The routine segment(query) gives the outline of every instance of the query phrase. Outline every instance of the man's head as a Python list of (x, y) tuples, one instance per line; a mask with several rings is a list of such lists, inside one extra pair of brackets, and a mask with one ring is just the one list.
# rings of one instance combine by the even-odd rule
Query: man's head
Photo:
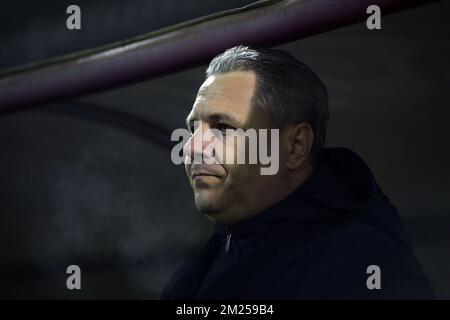
[[(328, 101), (326, 88), (314, 72), (306, 66), (284, 51), (268, 49), (255, 49), (239, 46), (227, 50), (213, 59), (206, 71), (206, 79), (199, 89), (194, 105), (187, 119), (188, 125), (193, 135), (184, 148), (185, 154), (193, 159), (195, 155), (207, 156), (205, 150), (213, 148), (212, 158), (219, 143), (225, 152), (236, 155), (239, 144), (229, 142), (242, 137), (230, 136), (216, 137), (215, 141), (203, 138), (205, 142), (198, 144), (193, 143), (195, 137), (211, 129), (217, 129), (225, 133), (227, 129), (279, 129), (279, 169), (276, 175), (261, 175), (261, 163), (253, 164), (233, 164), (217, 161), (213, 164), (186, 164), (186, 170), (194, 191), (196, 206), (211, 219), (219, 223), (230, 225), (254, 215), (281, 200), (296, 188), (312, 173), (314, 155), (324, 146), (328, 116)], [(200, 122), (202, 127), (194, 128), (194, 121)]]

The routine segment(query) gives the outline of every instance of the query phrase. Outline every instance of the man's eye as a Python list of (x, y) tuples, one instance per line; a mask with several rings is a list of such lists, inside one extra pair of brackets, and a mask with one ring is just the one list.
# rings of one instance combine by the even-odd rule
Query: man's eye
[(234, 130), (235, 128), (229, 125), (222, 123), (220, 123), (216, 125), (216, 127), (217, 129), (222, 131), (222, 132), (226, 133), (227, 128), (228, 129), (230, 129)]

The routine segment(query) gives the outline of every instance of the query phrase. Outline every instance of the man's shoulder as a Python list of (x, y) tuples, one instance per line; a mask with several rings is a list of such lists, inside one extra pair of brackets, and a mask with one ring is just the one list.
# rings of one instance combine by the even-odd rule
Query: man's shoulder
[(349, 249), (353, 251), (357, 251), (364, 250), (368, 247), (377, 247), (379, 246), (388, 247), (392, 249), (412, 253), (411, 247), (408, 242), (398, 238), (398, 237), (364, 222), (356, 220), (351, 220), (336, 224), (336, 225), (330, 228), (319, 237), (316, 238), (320, 241), (326, 242), (336, 250), (345, 249)]
[(313, 239), (304, 242), (304, 246), (305, 254), (309, 257), (336, 263), (344, 268), (351, 264), (367, 265), (388, 264), (390, 270), (397, 268), (406, 269), (410, 268), (412, 264), (417, 264), (413, 249), (409, 244), (385, 232), (365, 223), (356, 221), (342, 223)]
[[(411, 247), (385, 232), (374, 227), (358, 221), (352, 221), (340, 224), (317, 236), (304, 241), (303, 248), (304, 253), (283, 281), (287, 283), (304, 283), (297, 288), (308, 288), (308, 294), (320, 298), (373, 298), (377, 299), (406, 298), (432, 298), (433, 294)], [(381, 290), (369, 290), (367, 286), (368, 278), (378, 272), (381, 280)], [(295, 298), (295, 286), (292, 291)], [(303, 293), (299, 293), (300, 298)]]

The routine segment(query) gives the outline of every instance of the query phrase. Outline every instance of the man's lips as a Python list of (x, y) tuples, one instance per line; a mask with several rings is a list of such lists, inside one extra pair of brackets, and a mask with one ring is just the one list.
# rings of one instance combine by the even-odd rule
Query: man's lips
[(216, 170), (210, 169), (205, 166), (193, 166), (191, 170), (191, 175), (192, 179), (199, 178), (207, 176), (211, 176), (220, 178), (223, 174), (222, 174)]

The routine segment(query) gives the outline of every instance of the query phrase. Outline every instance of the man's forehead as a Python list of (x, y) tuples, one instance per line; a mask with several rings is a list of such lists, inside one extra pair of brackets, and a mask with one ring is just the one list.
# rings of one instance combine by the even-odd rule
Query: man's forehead
[(251, 71), (233, 71), (224, 73), (211, 75), (203, 82), (199, 89), (199, 94), (205, 94), (209, 92), (219, 92), (222, 90), (229, 91), (242, 92), (246, 89), (245, 91), (251, 92), (254, 87), (256, 80), (256, 76), (255, 72)]
[(246, 114), (250, 111), (251, 103), (255, 87), (256, 77), (254, 73), (249, 71), (239, 71), (210, 76), (202, 85), (199, 90), (191, 112), (191, 116), (198, 113), (219, 112), (229, 112), (238, 114), (242, 117), (248, 115)]

